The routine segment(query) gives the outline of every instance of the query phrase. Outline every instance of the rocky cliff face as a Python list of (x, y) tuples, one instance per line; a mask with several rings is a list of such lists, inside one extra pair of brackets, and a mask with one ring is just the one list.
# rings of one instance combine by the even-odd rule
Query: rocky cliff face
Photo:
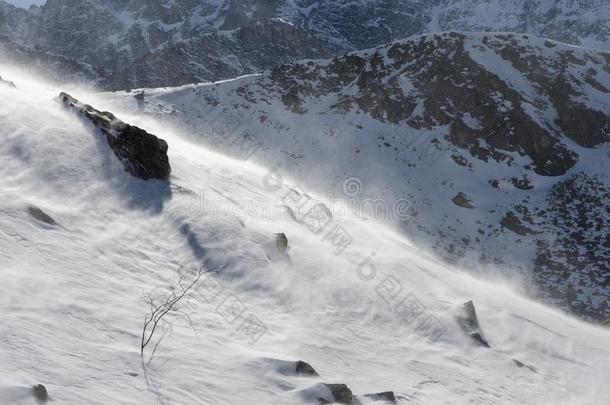
[[(306, 61), (281, 66), (263, 74), (226, 82), (149, 92), (144, 110), (183, 123), (198, 140), (238, 157), (234, 139), (246, 131), (262, 145), (253, 156), (263, 162), (278, 162), (277, 170), (302, 182), (301, 187), (329, 190), (361, 208), (363, 202), (385, 201), (389, 207), (406, 200), (410, 207), (389, 218), (416, 241), (433, 249), (445, 259), (476, 271), (490, 272), (494, 265), (520, 273), (550, 301), (561, 297), (561, 305), (584, 316), (600, 318), (610, 315), (607, 303), (610, 296), (610, 253), (607, 236), (610, 223), (608, 208), (610, 142), (610, 54), (520, 34), (467, 34), (454, 32), (417, 37), (323, 61)], [(354, 193), (345, 194), (344, 181), (356, 177), (361, 187)], [(119, 101), (135, 108), (134, 98), (126, 93)]]
[(198, 81), (224, 79), (247, 73), (253, 73), (279, 64), (306, 58), (330, 57), (342, 52), (371, 47), (416, 34), (446, 30), (526, 32), (574, 44), (610, 49), (610, 12), (604, 0), (581, 1), (521, 0), (508, 3), (498, 0), (384, 0), (380, 1), (350, 0), (319, 1), (253, 0), (202, 1), (188, 0), (106, 0), (48, 0), (44, 6), (23, 11), (0, 1), (0, 32), (10, 39), (30, 48), (64, 56), (96, 67), (105, 88), (175, 85)]

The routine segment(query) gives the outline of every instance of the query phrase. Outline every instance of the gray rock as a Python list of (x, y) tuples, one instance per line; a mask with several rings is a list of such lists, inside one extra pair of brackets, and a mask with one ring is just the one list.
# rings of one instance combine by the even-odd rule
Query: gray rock
[(315, 376), (319, 376), (319, 375), (315, 369), (309, 364), (303, 361), (297, 361), (295, 366), (297, 375)]
[(491, 347), (487, 341), (483, 336), (475, 309), (473, 301), (468, 301), (462, 305), (462, 312), (457, 319), (460, 326), (467, 335), (480, 346)]
[(505, 215), (500, 222), (502, 226), (519, 235), (523, 236), (534, 233), (534, 231), (523, 224), (514, 212), (510, 211), (505, 214)]
[(32, 392), (35, 398), (36, 398), (41, 401), (46, 402), (49, 398), (48, 393), (45, 386), (41, 384), (39, 384), (32, 387)]
[(153, 179), (168, 180), (171, 173), (171, 169), (167, 154), (168, 146), (165, 141), (139, 128), (125, 123), (117, 118), (111, 112), (102, 112), (80, 102), (66, 93), (60, 93), (60, 99), (66, 108), (71, 108), (82, 115), (105, 134), (108, 144), (127, 171), (133, 176), (146, 180)]
[(30, 216), (37, 220), (45, 223), (51, 225), (56, 225), (56, 221), (50, 216), (41, 209), (39, 207), (33, 206), (29, 206), (28, 205), (27, 210)]
[(344, 384), (324, 384), (325, 387), (329, 389), (336, 403), (351, 405), (353, 400), (353, 395), (351, 390)]
[(278, 251), (283, 252), (287, 251), (288, 245), (288, 241), (287, 236), (283, 233), (277, 233), (279, 234), (275, 234), (276, 248), (277, 246)]
[(451, 200), (454, 204), (463, 208), (473, 209), (474, 207), (471, 200), (462, 192), (460, 192)]

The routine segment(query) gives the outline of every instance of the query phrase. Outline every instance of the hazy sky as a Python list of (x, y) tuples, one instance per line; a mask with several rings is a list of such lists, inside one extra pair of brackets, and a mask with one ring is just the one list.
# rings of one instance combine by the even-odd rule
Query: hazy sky
[(18, 6), (24, 7), (28, 7), (33, 4), (37, 4), (38, 5), (42, 4), (47, 0), (5, 0), (8, 2)]

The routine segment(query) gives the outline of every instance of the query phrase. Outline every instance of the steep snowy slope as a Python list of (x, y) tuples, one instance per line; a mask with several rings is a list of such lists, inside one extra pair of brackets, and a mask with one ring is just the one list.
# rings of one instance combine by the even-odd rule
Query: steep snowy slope
[[(56, 97), (60, 90), (28, 79), (21, 72), (2, 67), (0, 74), (18, 87), (0, 86), (0, 162), (1, 205), (0, 230), (0, 404), (35, 404), (31, 385), (43, 383), (54, 404), (187, 404), (318, 403), (319, 398), (333, 401), (324, 383), (346, 383), (356, 397), (350, 403), (383, 403), (363, 394), (394, 390), (397, 403), (422, 404), (601, 404), (608, 396), (609, 331), (583, 323), (516, 295), (503, 285), (476, 280), (426, 257), (403, 238), (374, 222), (340, 216), (336, 206), (332, 223), (318, 234), (310, 230), (311, 223), (286, 214), (295, 198), (288, 179), (281, 189), (267, 187), (264, 168), (222, 157), (186, 140), (185, 136), (146, 117), (114, 111), (122, 119), (167, 139), (173, 173), (169, 182), (137, 180), (126, 173), (94, 126), (63, 107)], [(167, 318), (153, 342), (164, 336), (158, 348), (145, 350), (145, 369), (140, 358), (142, 323), (150, 308), (146, 297), (163, 298), (189, 284), (200, 267), (219, 271), (205, 276)], [(466, 336), (456, 320), (461, 303), (473, 299), (489, 349)], [(72, 94), (100, 108), (108, 107), (105, 101), (73, 89)], [(281, 252), (273, 237), (278, 231), (287, 234), (289, 250)], [(321, 376), (302, 375), (307, 369), (295, 360), (306, 360)], [(342, 229), (344, 238), (336, 238), (335, 229)]]
[[(420, 243), (435, 248), (442, 257), (476, 271), (490, 272), (492, 264), (520, 279), (533, 291), (540, 287), (545, 298), (581, 315), (598, 319), (610, 316), (610, 250), (608, 198), (610, 194), (610, 54), (518, 34), (472, 34), (448, 33), (414, 38), (324, 61), (305, 61), (277, 68), (267, 73), (224, 82), (171, 89), (146, 90), (144, 99), (132, 97), (141, 92), (108, 94), (108, 98), (125, 108), (156, 114), (184, 126), (192, 138), (239, 158), (253, 157), (258, 162), (277, 162), (276, 170), (299, 179), (300, 185), (332, 193), (332, 197), (357, 206), (360, 213), (395, 223)], [(251, 149), (240, 147), (242, 139), (248, 139)], [(391, 211), (398, 204), (402, 208), (397, 216)]]
[(50, 53), (59, 54), (96, 67), (107, 87), (118, 89), (141, 86), (164, 86), (231, 78), (241, 74), (258, 72), (279, 64), (305, 58), (331, 57), (340, 53), (377, 46), (403, 37), (446, 30), (475, 31), (506, 31), (523, 32), (569, 43), (608, 50), (610, 46), (610, 8), (605, 0), (453, 0), (275, 0), (206, 0), (48, 0), (44, 6), (25, 10), (13, 7), (0, 0), (0, 33), (23, 45)]

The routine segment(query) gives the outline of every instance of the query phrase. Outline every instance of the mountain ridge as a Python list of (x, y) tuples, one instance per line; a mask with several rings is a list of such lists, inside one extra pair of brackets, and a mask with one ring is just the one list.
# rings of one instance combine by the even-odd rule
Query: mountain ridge
[(508, 6), (498, 0), (425, 1), (421, 0), (339, 0), (324, 2), (309, 0), (290, 1), (234, 0), (228, 1), (158, 0), (150, 1), (48, 0), (45, 5), (28, 10), (18, 9), (3, 2), (0, 8), (0, 32), (22, 45), (67, 57), (96, 67), (102, 87), (114, 89), (172, 86), (203, 81), (213, 81), (261, 71), (279, 64), (306, 58), (324, 58), (351, 51), (368, 48), (412, 35), (447, 30), (470, 31), (506, 31), (523, 32), (581, 45), (610, 49), (610, 13), (603, 0), (575, 3), (565, 0), (520, 0)]

